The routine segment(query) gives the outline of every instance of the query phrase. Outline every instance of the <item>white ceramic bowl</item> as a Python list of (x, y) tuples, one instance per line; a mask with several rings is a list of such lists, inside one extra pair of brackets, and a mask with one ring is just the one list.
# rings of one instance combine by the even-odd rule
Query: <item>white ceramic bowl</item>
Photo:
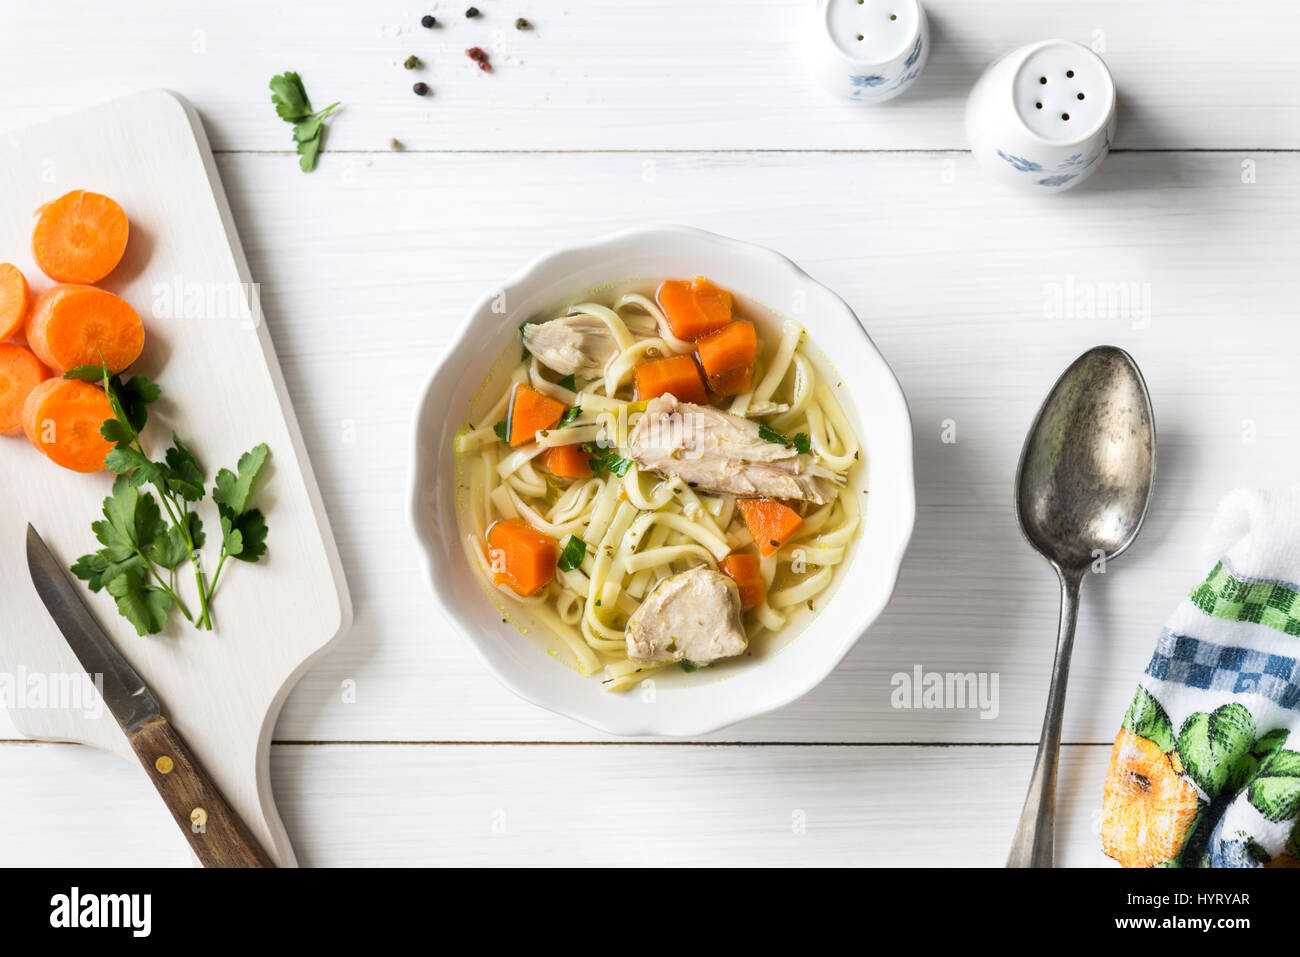
[[(409, 506), (426, 573), (443, 610), (475, 648), (491, 671), (508, 687), (527, 700), (615, 735), (697, 736), (783, 706), (811, 690), (832, 671), (881, 612), (891, 594), (915, 519), (911, 424), (903, 394), (894, 375), (844, 301), (776, 252), (688, 227), (664, 226), (629, 230), (542, 256), (473, 306), (459, 335), (431, 374), (418, 402), (414, 421)], [(733, 293), (746, 315), (775, 330), (786, 315), (803, 322), (811, 340), (831, 360), (822, 367), (844, 384), (840, 394), (863, 442), (865, 463), (851, 492), (865, 503), (860, 539), (837, 574), (830, 599), (794, 638), (728, 669), (708, 668), (690, 674), (661, 672), (652, 685), (620, 694), (605, 691), (599, 680), (579, 674), (547, 655), (544, 635), (503, 622), (503, 607), (517, 623), (528, 624), (518, 605), (502, 606), (469, 564), (459, 536), (453, 441), (489, 377), (500, 375), (506, 350), (517, 342), (519, 324), (534, 315), (547, 313), (589, 291), (703, 274)]]

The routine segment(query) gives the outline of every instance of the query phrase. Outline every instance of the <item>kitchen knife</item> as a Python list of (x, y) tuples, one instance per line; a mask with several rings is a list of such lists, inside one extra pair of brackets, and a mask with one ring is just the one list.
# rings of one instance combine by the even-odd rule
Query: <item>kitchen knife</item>
[(276, 866), (224, 798), (184, 742), (162, 714), (157, 699), (140, 676), (114, 646), (81, 599), (80, 592), (30, 523), (26, 543), (27, 564), (37, 593), (84, 669), (91, 677), (102, 676), (102, 697), (110, 712), (119, 723), (153, 783), (204, 867), (272, 867)]

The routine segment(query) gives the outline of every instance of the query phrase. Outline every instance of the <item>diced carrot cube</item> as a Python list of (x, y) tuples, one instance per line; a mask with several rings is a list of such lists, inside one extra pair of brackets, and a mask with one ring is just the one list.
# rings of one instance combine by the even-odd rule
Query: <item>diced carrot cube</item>
[(667, 280), (660, 285), (656, 298), (663, 311), (674, 336), (683, 340), (694, 341), (724, 326), (732, 320), (733, 302), (731, 293), (718, 287), (704, 277), (698, 277), (691, 281), (679, 280)]
[(533, 441), (537, 432), (553, 428), (561, 419), (566, 409), (563, 403), (526, 386), (517, 385), (510, 406), (507, 431), (510, 446), (514, 447)]
[(555, 539), (520, 519), (496, 522), (488, 531), (488, 554), (495, 584), (505, 584), (522, 597), (534, 594), (554, 578), (558, 556), (558, 545)]
[(772, 499), (741, 499), (736, 503), (751, 534), (762, 555), (770, 555), (798, 533), (804, 522), (797, 512), (785, 505)]
[(760, 561), (757, 555), (746, 552), (735, 552), (725, 557), (719, 564), (720, 570), (735, 582), (740, 594), (742, 609), (747, 610), (762, 603), (766, 596), (766, 587), (760, 572)]
[(590, 453), (583, 451), (580, 443), (547, 448), (542, 456), (543, 467), (557, 477), (564, 478), (585, 478), (593, 476)]
[(696, 349), (710, 388), (716, 394), (724, 396), (739, 394), (748, 390), (752, 382), (757, 353), (757, 334), (753, 324), (743, 320), (735, 320), (718, 330), (698, 340), (696, 344)]
[(638, 366), (635, 372), (635, 391), (638, 400), (646, 401), (670, 393), (680, 401), (700, 404), (707, 403), (707, 392), (694, 358), (686, 355), (677, 355), (651, 361)]

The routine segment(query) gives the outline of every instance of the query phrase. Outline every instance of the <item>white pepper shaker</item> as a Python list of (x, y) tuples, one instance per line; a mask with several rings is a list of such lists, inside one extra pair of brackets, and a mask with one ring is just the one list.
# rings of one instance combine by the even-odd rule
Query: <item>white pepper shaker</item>
[(1077, 43), (1057, 39), (1026, 45), (998, 59), (985, 70), (972, 89), (966, 108), (966, 132), (976, 160), (996, 178), (1013, 186), (1041, 192), (1060, 192), (1078, 185), (1094, 173), (1109, 150), (1115, 131), (1116, 90), (1111, 74), (1097, 53)]
[(804, 41), (804, 54), (809, 68), (819, 83), (832, 92), (863, 103), (882, 102), (900, 94), (920, 76), (929, 54), (929, 31), (924, 11), (918, 0), (818, 0), (806, 26)]

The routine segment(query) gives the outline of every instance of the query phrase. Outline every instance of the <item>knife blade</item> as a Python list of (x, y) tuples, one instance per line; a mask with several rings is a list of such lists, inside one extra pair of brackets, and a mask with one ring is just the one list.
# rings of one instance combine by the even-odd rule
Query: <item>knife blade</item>
[(131, 746), (204, 867), (276, 867), (175, 730), (163, 715), (157, 698), (142, 677), (120, 653), (89, 610), (73, 581), (30, 523), (27, 529), (26, 550), (29, 572), (38, 595), (88, 676), (102, 678), (101, 694), (108, 709), (122, 727)]
[(129, 736), (151, 719), (160, 716), (161, 710), (157, 699), (141, 677), (114, 646), (87, 608), (74, 584), (32, 525), (27, 524), (26, 553), (32, 581), (40, 598), (83, 668), (91, 677), (102, 676), (102, 696), (108, 709)]

